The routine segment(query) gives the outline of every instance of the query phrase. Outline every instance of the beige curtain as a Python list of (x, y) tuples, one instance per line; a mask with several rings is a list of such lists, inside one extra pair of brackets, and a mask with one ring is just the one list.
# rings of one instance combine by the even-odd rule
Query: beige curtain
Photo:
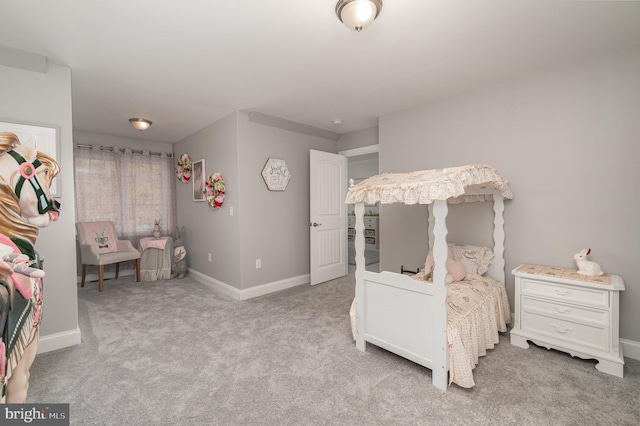
[(76, 221), (96, 221), (108, 220), (114, 222), (119, 236), (131, 240), (136, 246), (139, 238), (152, 235), (155, 221), (159, 219), (164, 235), (173, 235), (176, 227), (176, 211), (173, 160), (170, 154), (133, 151), (129, 148), (121, 149), (116, 147), (86, 146), (78, 145), (74, 150), (74, 157), (76, 197)]

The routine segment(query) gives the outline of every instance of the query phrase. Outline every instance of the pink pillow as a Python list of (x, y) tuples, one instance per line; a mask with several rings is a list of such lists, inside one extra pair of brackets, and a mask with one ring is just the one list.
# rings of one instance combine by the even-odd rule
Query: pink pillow
[[(449, 249), (448, 253), (448, 257), (445, 265), (447, 272), (452, 278), (452, 282), (461, 281), (465, 279), (466, 275), (466, 271), (463, 265), (459, 262), (454, 259), (451, 251)], [(434, 266), (433, 254), (433, 250), (431, 250), (428, 255), (425, 264), (425, 273), (429, 274)]]
[(489, 268), (489, 266), (493, 258), (493, 253), (489, 248), (482, 246), (477, 246), (465, 244), (451, 244), (450, 242), (449, 247), (450, 252), (455, 260), (463, 264), (467, 272), (467, 280), (479, 275), (482, 276)]
[(99, 254), (111, 253), (112, 252), (117, 252), (117, 245), (116, 238), (114, 234), (111, 222), (104, 221), (106, 222), (82, 222), (82, 226), (84, 231), (87, 242), (95, 247)]

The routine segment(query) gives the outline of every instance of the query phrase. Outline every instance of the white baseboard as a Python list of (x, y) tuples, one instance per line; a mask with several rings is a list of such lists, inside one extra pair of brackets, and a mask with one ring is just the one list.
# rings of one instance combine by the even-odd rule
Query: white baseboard
[(245, 300), (260, 296), (294, 287), (301, 285), (310, 284), (310, 275), (308, 274), (277, 281), (241, 290), (241, 300)]
[(213, 289), (221, 292), (231, 297), (236, 300), (240, 300), (240, 290), (234, 287), (213, 278), (199, 272), (191, 268), (188, 268), (188, 274), (197, 281)]
[(215, 279), (199, 272), (189, 268), (189, 272), (195, 280), (227, 295), (236, 300), (246, 300), (301, 285), (310, 283), (310, 279), (309, 274), (298, 276), (257, 286), (242, 290)]
[(68, 347), (77, 345), (81, 343), (81, 333), (79, 328), (76, 329), (44, 336), (40, 336), (38, 346), (37, 354), (44, 353)]
[(625, 339), (619, 339), (622, 346), (623, 356), (636, 360), (640, 360), (640, 342), (633, 341)]

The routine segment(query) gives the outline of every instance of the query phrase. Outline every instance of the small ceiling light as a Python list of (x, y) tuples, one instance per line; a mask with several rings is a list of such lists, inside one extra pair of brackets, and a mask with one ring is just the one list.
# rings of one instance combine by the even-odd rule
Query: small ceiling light
[(355, 31), (359, 32), (366, 28), (376, 19), (380, 12), (382, 7), (382, 0), (339, 0), (335, 10), (338, 17), (347, 27)]
[(332, 123), (333, 123), (334, 126), (341, 126), (343, 124), (343, 120), (341, 119), (334, 119)]
[(142, 131), (146, 130), (151, 126), (152, 122), (146, 119), (138, 118), (130, 118), (129, 120), (135, 129)]

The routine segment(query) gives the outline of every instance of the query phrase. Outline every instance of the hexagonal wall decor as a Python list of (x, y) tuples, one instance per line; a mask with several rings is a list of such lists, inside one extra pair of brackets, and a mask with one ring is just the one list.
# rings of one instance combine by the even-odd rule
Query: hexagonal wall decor
[(272, 191), (284, 191), (286, 188), (291, 177), (291, 175), (287, 167), (285, 160), (273, 158), (269, 158), (264, 167), (262, 172), (262, 176), (268, 189)]

